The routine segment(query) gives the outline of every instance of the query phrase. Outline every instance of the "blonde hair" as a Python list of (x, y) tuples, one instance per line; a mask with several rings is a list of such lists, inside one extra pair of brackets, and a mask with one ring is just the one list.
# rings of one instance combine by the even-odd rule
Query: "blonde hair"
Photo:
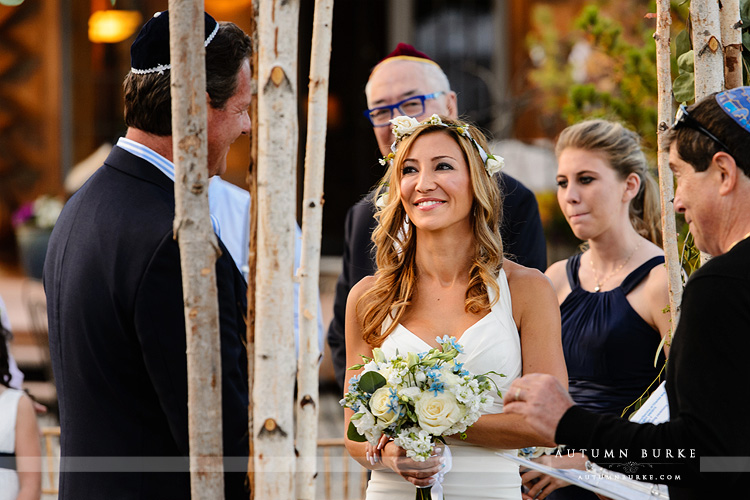
[[(412, 145), (424, 134), (441, 133), (456, 141), (463, 153), (469, 169), (473, 196), (472, 211), (470, 216), (474, 241), (474, 256), (469, 272), (469, 282), (466, 293), (465, 310), (474, 314), (492, 307), (487, 290), (487, 285), (493, 288), (495, 301), (500, 291), (495, 279), (503, 263), (503, 246), (499, 231), (499, 224), (502, 219), (502, 196), (495, 179), (488, 174), (477, 149), (470, 140), (457, 130), (459, 126), (468, 131), (481, 147), (488, 151), (486, 139), (477, 129), (468, 125), (441, 117), (444, 125), (422, 124), (412, 134), (401, 139), (396, 153), (387, 170), (375, 195), (375, 199), (384, 198), (387, 190), (387, 201), (375, 212), (378, 224), (373, 233), (372, 239), (376, 247), (376, 263), (375, 284), (358, 300), (357, 309), (365, 307), (362, 317), (363, 338), (370, 346), (379, 346), (394, 329), (405, 312), (414, 294), (417, 277), (415, 228), (406, 222), (406, 213), (401, 201), (400, 185), (402, 164)], [(382, 325), (390, 318), (392, 323), (382, 332)]]
[(581, 149), (603, 155), (607, 162), (619, 175), (622, 180), (632, 173), (637, 174), (641, 181), (639, 191), (630, 203), (629, 214), (631, 223), (638, 233), (661, 247), (661, 225), (657, 182), (649, 171), (647, 160), (640, 146), (640, 137), (634, 132), (629, 130), (619, 123), (598, 119), (585, 121), (568, 127), (561, 132), (556, 145), (555, 152), (558, 158), (564, 149), (569, 148)]

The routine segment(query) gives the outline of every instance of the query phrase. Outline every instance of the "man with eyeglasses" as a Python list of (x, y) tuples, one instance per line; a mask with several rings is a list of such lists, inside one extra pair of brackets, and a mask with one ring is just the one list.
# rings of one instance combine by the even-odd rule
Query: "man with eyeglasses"
[(537, 432), (539, 442), (546, 445), (565, 443), (568, 447), (593, 451), (609, 450), (618, 456), (621, 450), (628, 450), (628, 460), (643, 465), (638, 473), (648, 475), (647, 481), (668, 484), (671, 500), (702, 499), (744, 491), (750, 481), (750, 400), (747, 396), (747, 355), (750, 347), (750, 87), (741, 87), (710, 95), (693, 106), (681, 108), (670, 134), (670, 166), (677, 182), (674, 201), (675, 210), (684, 215), (698, 248), (714, 257), (692, 274), (684, 290), (679, 321), (671, 348), (666, 378), (670, 420), (661, 424), (639, 424), (609, 416), (593, 414), (577, 407), (555, 379), (544, 375), (531, 374), (515, 380), (506, 394), (504, 412), (521, 414)]
[[(447, 77), (438, 64), (409, 44), (400, 43), (395, 50), (373, 68), (365, 88), (368, 107), (364, 114), (372, 125), (382, 156), (388, 154), (394, 138), (389, 120), (403, 114), (421, 120), (435, 114), (458, 119), (457, 95), (451, 88)], [(348, 210), (345, 223), (345, 244), (343, 256), (343, 268), (337, 282), (333, 317), (328, 332), (328, 342), (331, 349), (336, 380), (343, 392), (346, 371), (344, 323), (347, 297), (351, 288), (364, 277), (374, 273), (375, 266), (371, 235), (376, 225), (373, 191)], [(521, 264), (544, 271), (547, 267), (545, 242), (536, 199), (531, 191), (510, 176), (503, 174), (497, 176), (503, 195), (503, 221), (501, 229), (505, 253)]]

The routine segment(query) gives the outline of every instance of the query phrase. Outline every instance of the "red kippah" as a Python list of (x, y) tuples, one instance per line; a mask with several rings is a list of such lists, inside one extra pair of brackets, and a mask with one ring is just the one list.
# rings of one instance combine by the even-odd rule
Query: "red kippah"
[(394, 50), (384, 58), (381, 62), (387, 59), (399, 56), (407, 56), (429, 60), (432, 59), (422, 52), (415, 49), (412, 45), (400, 42)]
[(415, 49), (412, 45), (400, 42), (395, 49), (377, 64), (371, 71), (371, 76), (375, 73), (377, 69), (385, 63), (391, 60), (405, 60), (433, 64), (439, 68), (439, 65), (422, 52)]

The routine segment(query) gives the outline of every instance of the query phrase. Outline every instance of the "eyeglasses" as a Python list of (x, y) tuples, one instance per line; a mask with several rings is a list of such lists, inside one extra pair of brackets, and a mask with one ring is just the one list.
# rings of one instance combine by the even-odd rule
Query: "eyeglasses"
[(409, 97), (395, 104), (378, 107), (366, 110), (362, 113), (369, 120), (374, 127), (381, 127), (388, 126), (391, 120), (394, 116), (394, 111), (398, 110), (399, 114), (411, 117), (416, 117), (422, 115), (425, 110), (425, 101), (436, 98), (446, 93), (445, 91), (440, 91), (425, 95), (418, 95)]
[(722, 149), (728, 153), (730, 153), (729, 147), (727, 146), (713, 134), (704, 127), (694, 118), (687, 112), (687, 105), (681, 104), (675, 118), (675, 122), (672, 129), (676, 129), (683, 126), (693, 129), (703, 134), (718, 144)]

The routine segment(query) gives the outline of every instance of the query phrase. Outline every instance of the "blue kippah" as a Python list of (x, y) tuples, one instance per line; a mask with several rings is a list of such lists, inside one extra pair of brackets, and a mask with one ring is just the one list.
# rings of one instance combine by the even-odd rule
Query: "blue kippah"
[[(131, 47), (131, 72), (136, 74), (161, 73), (171, 68), (169, 37), (169, 26), (168, 11), (163, 11), (155, 14), (149, 21), (145, 23)], [(204, 12), (205, 26), (205, 36), (204, 47), (208, 46), (218, 31), (219, 25), (215, 19), (208, 14)]]
[(728, 115), (747, 132), (750, 133), (750, 87), (746, 86), (742, 86), (717, 93), (715, 97), (716, 101), (724, 112)]

